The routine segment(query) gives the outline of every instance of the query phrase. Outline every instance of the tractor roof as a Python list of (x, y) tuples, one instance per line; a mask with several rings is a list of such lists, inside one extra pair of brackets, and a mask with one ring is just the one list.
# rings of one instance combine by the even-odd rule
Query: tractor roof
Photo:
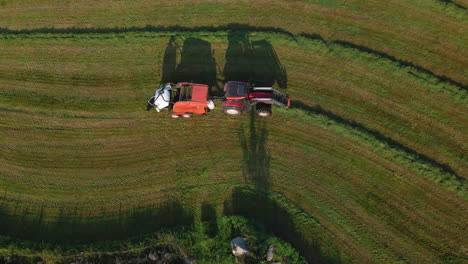
[(249, 91), (250, 86), (251, 88), (250, 84), (242, 82), (232, 81), (230, 81), (225, 84), (225, 93), (226, 91), (225, 97), (246, 97)]

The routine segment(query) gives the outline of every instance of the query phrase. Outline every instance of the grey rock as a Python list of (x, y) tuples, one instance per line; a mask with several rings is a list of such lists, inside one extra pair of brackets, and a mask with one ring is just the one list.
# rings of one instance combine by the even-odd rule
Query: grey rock
[(272, 261), (273, 261), (275, 254), (275, 246), (273, 245), (269, 245), (267, 252), (265, 256), (267, 261), (271, 262)]
[(247, 246), (247, 241), (245, 238), (239, 237), (235, 237), (237, 238), (232, 239), (230, 245), (231, 243), (231, 247), (233, 255), (239, 257), (252, 254), (248, 251)]
[(195, 257), (184, 257), (184, 259), (183, 259), (185, 264), (192, 264), (196, 262), (196, 261)]
[(151, 252), (148, 254), (148, 258), (152, 261), (155, 261), (159, 258), (153, 253), (155, 252)]

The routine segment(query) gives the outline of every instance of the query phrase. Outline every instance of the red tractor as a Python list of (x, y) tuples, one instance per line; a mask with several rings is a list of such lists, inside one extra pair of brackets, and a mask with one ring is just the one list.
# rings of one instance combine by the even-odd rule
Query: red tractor
[(230, 115), (239, 115), (243, 112), (247, 112), (251, 111), (253, 106), (255, 106), (256, 115), (263, 117), (268, 117), (272, 115), (271, 105), (275, 104), (286, 109), (290, 107), (290, 100), (288, 95), (277, 90), (272, 87), (255, 87), (249, 83), (236, 81), (229, 81), (224, 85), (225, 99), (222, 106), (225, 114)]

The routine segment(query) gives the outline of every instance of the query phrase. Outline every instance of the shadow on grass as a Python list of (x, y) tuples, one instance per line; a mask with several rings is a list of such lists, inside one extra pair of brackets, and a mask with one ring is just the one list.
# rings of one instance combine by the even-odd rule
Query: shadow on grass
[(203, 203), (201, 206), (201, 220), (207, 223), (208, 228), (207, 233), (209, 236), (214, 237), (218, 232), (218, 226), (216, 221), (217, 217), (216, 208), (214, 205), (207, 203)]
[[(179, 50), (179, 46), (174, 36), (171, 36), (168, 44), (165, 49), (162, 66), (162, 74), (160, 84), (161, 86), (167, 83), (188, 82), (204, 84), (208, 84), (211, 93), (219, 93), (220, 89), (217, 83), (217, 67), (215, 59), (213, 55), (214, 51), (211, 46), (211, 43), (198, 38), (191, 37), (184, 39), (181, 50)], [(177, 64), (177, 56), (180, 56), (180, 63)]]
[(238, 81), (254, 83), (257, 86), (263, 86), (270, 87), (277, 83), (280, 88), (287, 89), (287, 75), (286, 70), (280, 61), (271, 43), (266, 40), (251, 41), (249, 37), (249, 32), (243, 31), (229, 31), (228, 36), (228, 46), (225, 57), (226, 61), (223, 72), (225, 81)]
[(239, 137), (241, 146), (243, 152), (244, 172), (247, 180), (254, 183), (257, 189), (260, 189), (264, 191), (270, 191), (270, 156), (267, 151), (266, 144), (268, 137), (268, 131), (263, 120), (256, 120), (256, 116), (254, 111), (251, 111), (250, 114), (248, 136), (241, 125)]
[(190, 82), (204, 84), (208, 85), (210, 90), (211, 94), (219, 90), (217, 83), (216, 75), (217, 71), (215, 58), (213, 56), (214, 50), (212, 50), (211, 43), (201, 39), (192, 37), (185, 39), (182, 47), (180, 63), (177, 66), (175, 72), (175, 80), (178, 82)]
[(450, 0), (436, 0), (439, 2), (443, 3), (447, 5), (451, 5), (454, 6), (463, 10), (466, 10), (466, 7), (457, 3), (454, 2)]
[[(228, 48), (226, 52), (226, 61), (223, 72), (224, 77), (224, 81), (240, 81), (254, 83), (258, 86), (273, 86), (276, 82), (280, 88), (287, 88), (287, 77), (286, 70), (280, 62), (278, 57), (273, 47), (268, 41), (264, 40), (251, 41), (249, 38), (249, 33), (245, 31), (229, 31), (228, 38)], [(182, 82), (190, 82), (206, 84), (210, 87), (210, 95), (223, 96), (224, 94), (218, 85), (217, 74), (217, 66), (216, 61), (213, 55), (214, 51), (210, 43), (202, 39), (191, 37), (185, 39), (180, 52), (175, 36), (171, 36), (168, 44), (165, 49), (163, 58), (162, 69), (162, 74), (160, 84)], [(180, 56), (180, 63), (177, 65), (177, 56)]]
[(111, 214), (104, 217), (93, 217), (77, 214), (76, 210), (68, 210), (62, 209), (57, 217), (50, 220), (45, 220), (42, 213), (34, 214), (25, 209), (12, 215), (4, 207), (0, 206), (0, 217), (1, 221), (0, 230), (1, 234), (16, 238), (34, 241), (45, 241), (53, 243), (70, 244), (87, 243), (105, 240), (117, 240), (146, 234), (157, 231), (161, 228), (192, 224), (194, 220), (192, 212), (185, 209), (180, 203), (171, 201), (160, 205), (141, 209), (135, 209), (128, 213)]
[(313, 227), (309, 227), (309, 232), (301, 228), (297, 225), (290, 212), (286, 209), (278, 202), (270, 198), (268, 193), (257, 188), (253, 189), (246, 187), (238, 187), (233, 190), (232, 199), (224, 204), (224, 214), (229, 215), (239, 215), (253, 219), (264, 226), (270, 232), (290, 243), (311, 263), (325, 263), (330, 264), (337, 263), (341, 263), (340, 253), (336, 251), (330, 254), (325, 254), (312, 232)]
[(310, 106), (300, 101), (292, 101), (291, 104), (292, 108), (296, 108), (301, 109), (307, 112), (326, 116), (326, 117), (339, 123), (351, 127), (355, 129), (371, 135), (379, 141), (391, 147), (392, 148), (397, 149), (414, 156), (420, 160), (424, 162), (428, 163), (437, 168), (447, 173), (454, 175), (457, 181), (462, 182), (466, 181), (463, 177), (459, 176), (448, 164), (441, 163), (429, 157), (403, 145), (397, 141), (388, 137), (384, 135), (378, 131), (372, 130), (361, 124), (352, 120), (347, 119), (334, 113), (324, 109), (318, 105)]
[(266, 40), (259, 40), (257, 41), (251, 41), (251, 47), (252, 61), (254, 62), (252, 72), (253, 76), (252, 78), (256, 86), (262, 86), (271, 87), (276, 82), (280, 88), (287, 89), (287, 75), (285, 67), (281, 63), (272, 45)]
[(163, 85), (167, 83), (173, 83), (177, 82), (175, 75), (177, 64), (177, 44), (175, 38), (175, 36), (171, 36), (169, 42), (166, 47), (165, 50), (163, 59), (162, 70), (162, 74), (161, 78), (160, 85)]

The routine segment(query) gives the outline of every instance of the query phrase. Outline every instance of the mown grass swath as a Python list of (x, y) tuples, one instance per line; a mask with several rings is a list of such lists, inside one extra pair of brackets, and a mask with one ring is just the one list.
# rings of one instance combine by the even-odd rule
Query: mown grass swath
[[(422, 67), (356, 44), (325, 40), (318, 35), (297, 35), (278, 28), (255, 28), (239, 25), (235, 27), (112, 29), (52, 29), (17, 32), (6, 29), (0, 38), (4, 52), (0, 54), (0, 83), (2, 87), (0, 105), (2, 164), (0, 175), (2, 217), (6, 223), (1, 232), (30, 239), (79, 242), (121, 238), (153, 231), (170, 223), (188, 224), (223, 214), (241, 214), (253, 218), (297, 247), (308, 260), (325, 263), (354, 261), (363, 262), (430, 261), (463, 260), (463, 252), (460, 248), (466, 192), (463, 151), (466, 104), (466, 90), (461, 83)], [(210, 85), (213, 93), (220, 92), (223, 82), (231, 78), (284, 87), (294, 100), (292, 110), (275, 109), (272, 119), (258, 120), (253, 116), (227, 117), (218, 109), (204, 117), (172, 121), (166, 115), (145, 111), (145, 102), (160, 84), (169, 81), (200, 81)], [(264, 74), (267, 68), (274, 69), (269, 76)]]

